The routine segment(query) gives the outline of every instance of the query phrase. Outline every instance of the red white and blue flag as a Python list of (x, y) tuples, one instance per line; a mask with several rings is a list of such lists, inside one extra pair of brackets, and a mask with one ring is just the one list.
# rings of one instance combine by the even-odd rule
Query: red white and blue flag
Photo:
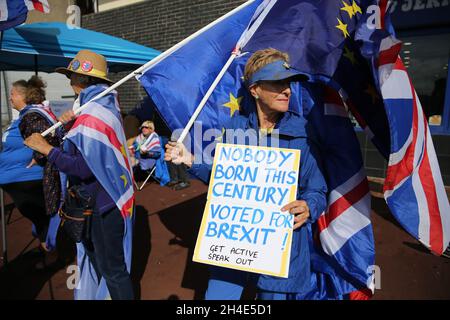
[(0, 31), (12, 28), (25, 22), (27, 17), (28, 11), (36, 10), (45, 13), (50, 13), (50, 8), (47, 0), (2, 0), (0, 3)]
[[(66, 136), (77, 148), (81, 153), (87, 164), (102, 186), (116, 204), (124, 219), (124, 239), (123, 244), (126, 264), (129, 273), (131, 268), (132, 236), (134, 201), (134, 182), (126, 140), (122, 125), (116, 90), (101, 98), (89, 103), (88, 107), (83, 110)], [(83, 246), (80, 242), (77, 246), (78, 252), (78, 265), (80, 269), (80, 289), (76, 290), (76, 299), (107, 299), (109, 296), (104, 279), (98, 284), (94, 270), (84, 250)], [(85, 89), (80, 95), (80, 103), (84, 104), (107, 88), (103, 84)]]
[[(381, 30), (391, 31), (378, 36), (368, 30), (361, 30), (359, 38), (369, 47), (362, 51), (363, 55), (367, 58), (372, 67), (377, 87), (381, 95), (389, 122), (390, 142), (390, 153), (384, 188), (384, 196), (392, 212), (402, 226), (411, 234), (435, 254), (440, 255), (447, 249), (450, 241), (450, 209), (430, 131), (417, 94), (408, 73), (399, 56), (401, 42), (395, 38), (390, 25), (387, 1), (383, 0), (379, 2), (381, 9)], [(369, 54), (369, 48), (375, 54)], [(373, 44), (373, 39), (378, 39)]]
[(148, 152), (160, 152), (161, 150), (161, 145), (159, 137), (157, 133), (154, 131), (151, 135), (146, 138), (141, 134), (136, 138), (136, 140), (138, 145), (138, 149), (135, 151)]

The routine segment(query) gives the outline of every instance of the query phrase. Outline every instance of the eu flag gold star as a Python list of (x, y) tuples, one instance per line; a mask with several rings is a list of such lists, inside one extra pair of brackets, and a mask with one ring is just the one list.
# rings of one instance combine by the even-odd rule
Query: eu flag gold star
[(344, 7), (339, 10), (346, 11), (349, 15), (350, 19), (356, 14), (354, 10), (354, 7), (353, 6), (348, 4), (344, 1), (342, 1), (342, 2), (344, 6)]
[(358, 13), (362, 14), (362, 10), (361, 9), (355, 1), (353, 0), (352, 5), (354, 14)]
[(344, 47), (344, 52), (343, 56), (350, 60), (350, 62), (353, 64), (351, 65), (356, 65), (357, 63), (357, 62), (354, 52), (353, 52), (346, 47)]
[(126, 151), (124, 145), (121, 146), (121, 151), (122, 155), (126, 158), (127, 156)]
[(367, 88), (364, 92), (371, 96), (372, 100), (372, 103), (375, 104), (378, 98), (378, 95), (375, 88), (370, 84), (369, 84)]
[(123, 175), (119, 177), (124, 181), (124, 187), (126, 187), (128, 183), (128, 181), (125, 175)]
[(230, 109), (230, 116), (233, 116), (236, 111), (240, 110), (240, 105), (239, 105), (242, 99), (242, 97), (240, 97), (236, 98), (231, 92), (230, 95), (230, 101), (227, 103), (222, 106), (224, 106)]
[(129, 216), (132, 216), (133, 214), (133, 206), (134, 208), (133, 204), (127, 211), (129, 214)]
[(338, 17), (337, 19), (339, 23), (340, 24), (335, 27), (342, 31), (345, 38), (351, 35), (348, 32), (347, 28), (347, 24), (344, 24)]

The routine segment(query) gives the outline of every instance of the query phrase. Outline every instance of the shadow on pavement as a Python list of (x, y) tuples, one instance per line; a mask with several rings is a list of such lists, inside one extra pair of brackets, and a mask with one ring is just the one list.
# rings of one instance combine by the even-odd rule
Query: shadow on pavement
[[(61, 232), (59, 232), (57, 242), (58, 259), (49, 266), (42, 270), (36, 270), (35, 265), (42, 260), (42, 254), (35, 250), (30, 250), (21, 254), (0, 269), (0, 299), (10, 300), (14, 299), (27, 300), (35, 299), (39, 294), (45, 285), (48, 283), (50, 299), (55, 299), (54, 291), (59, 289), (54, 287), (52, 281), (52, 277), (59, 271), (67, 266), (74, 263), (76, 255), (76, 251), (74, 243), (70, 240)], [(31, 243), (37, 244), (37, 240)]]
[[(188, 253), (185, 270), (183, 276), (181, 287), (194, 290), (194, 299), (203, 299), (207, 284), (209, 274), (207, 265), (196, 263), (192, 261), (196, 241), (206, 200), (206, 194), (199, 196), (179, 204), (158, 212), (158, 216), (165, 227), (176, 236), (169, 241), (169, 245), (179, 245), (188, 249)], [(176, 297), (171, 296), (167, 299), (171, 300)]]
[(385, 198), (372, 197), (372, 213), (376, 214), (380, 217), (401, 229), (403, 229), (403, 227), (399, 224), (390, 211), (384, 199)]

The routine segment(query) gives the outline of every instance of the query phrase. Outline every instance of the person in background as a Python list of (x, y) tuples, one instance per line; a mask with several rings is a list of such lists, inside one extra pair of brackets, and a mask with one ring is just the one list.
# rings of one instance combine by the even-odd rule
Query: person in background
[(161, 158), (161, 153), (162, 149), (159, 136), (155, 131), (155, 127), (153, 122), (148, 120), (143, 122), (139, 128), (141, 132), (136, 138), (133, 143), (130, 149), (136, 160), (136, 163), (133, 169), (134, 175), (136, 181), (142, 181), (146, 179), (150, 172), (156, 164), (157, 159)]
[[(28, 81), (20, 80), (13, 83), (10, 98), (13, 108), (20, 112), (19, 118), (10, 125), (4, 136), (4, 148), (0, 155), (0, 169), (2, 173), (0, 180), (2, 187), (13, 199), (19, 211), (33, 222), (36, 234), (40, 242), (40, 247), (44, 252), (44, 260), (35, 266), (40, 269), (55, 262), (57, 258), (56, 253), (49, 253), (56, 245), (57, 226), (49, 230), (50, 219), (56, 216), (60, 205), (61, 189), (59, 173), (56, 168), (51, 165), (41, 153), (34, 152), (23, 144), (24, 140), (32, 134), (44, 131), (56, 122), (56, 118), (49, 108), (43, 104), (45, 100), (45, 84), (38, 76), (33, 76)], [(54, 147), (59, 147), (61, 140), (61, 136), (57, 134), (47, 136), (46, 141)]]
[[(113, 300), (134, 300), (134, 292), (130, 275), (131, 265), (132, 232), (134, 200), (134, 193), (125, 138), (116, 90), (93, 102), (77, 118), (71, 109), (61, 116), (60, 121), (72, 126), (63, 145), (63, 150), (53, 147), (44, 140), (40, 134), (34, 134), (25, 140), (25, 144), (46, 156), (49, 162), (55, 165), (59, 170), (67, 175), (69, 188), (74, 187), (90, 195), (96, 201), (90, 224), (90, 238), (77, 245), (79, 262), (81, 288), (75, 292), (78, 299), (108, 299), (107, 291)], [(107, 62), (103, 56), (89, 50), (80, 50), (67, 68), (59, 68), (54, 71), (66, 74), (75, 93), (79, 95), (80, 105), (88, 103), (91, 99), (107, 89), (112, 82), (107, 78)], [(107, 290), (103, 287), (106, 282)]]

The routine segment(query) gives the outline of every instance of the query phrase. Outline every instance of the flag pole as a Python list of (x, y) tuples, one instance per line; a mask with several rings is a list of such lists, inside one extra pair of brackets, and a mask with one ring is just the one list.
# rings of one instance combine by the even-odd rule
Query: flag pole
[[(213, 92), (221, 80), (223, 76), (239, 53), (239, 48), (237, 47), (232, 53), (230, 57), (219, 73), (201, 101), (194, 112), (189, 121), (187, 125), (186, 125), (176, 143), (182, 143), (189, 132), (192, 126)], [(154, 167), (148, 176), (139, 189), (141, 191), (153, 173)]]
[[(83, 111), (87, 107), (89, 103), (102, 97), (106, 95), (127, 81), (134, 77), (139, 77), (143, 72), (152, 67), (153, 67), (168, 56), (204, 32), (208, 30), (229, 17), (239, 11), (255, 2), (257, 0), (249, 0), (211, 23), (196, 32), (170, 48), (152, 60), (148, 62), (128, 75), (117, 82), (101, 93), (94, 97), (89, 101), (81, 106), (81, 107), (74, 111), (75, 114), (78, 114)], [(40, 134), (44, 137), (54, 131), (63, 124), (59, 122), (54, 125)]]
[[(247, 31), (243, 33), (237, 43), (237, 44), (230, 57), (212, 84), (192, 115), (187, 125), (186, 125), (176, 143), (182, 143), (189, 132), (198, 116), (207, 102), (209, 98), (230, 66), (237, 56), (241, 53), (241, 49), (249, 40), (260, 26), (263, 21), (267, 16), (270, 11), (276, 3), (276, 0), (270, 0), (267, 4), (262, 10), (262, 11), (258, 13), (258, 17)], [(145, 184), (148, 180), (153, 172), (152, 171), (144, 182), (139, 190), (142, 190)]]
[(182, 143), (189, 132), (195, 121), (202, 110), (204, 106), (215, 89), (230, 66), (237, 56), (240, 50), (238, 46), (233, 52), (228, 60), (208, 90), (196, 109), (181, 134), (177, 141), (178, 143)]

